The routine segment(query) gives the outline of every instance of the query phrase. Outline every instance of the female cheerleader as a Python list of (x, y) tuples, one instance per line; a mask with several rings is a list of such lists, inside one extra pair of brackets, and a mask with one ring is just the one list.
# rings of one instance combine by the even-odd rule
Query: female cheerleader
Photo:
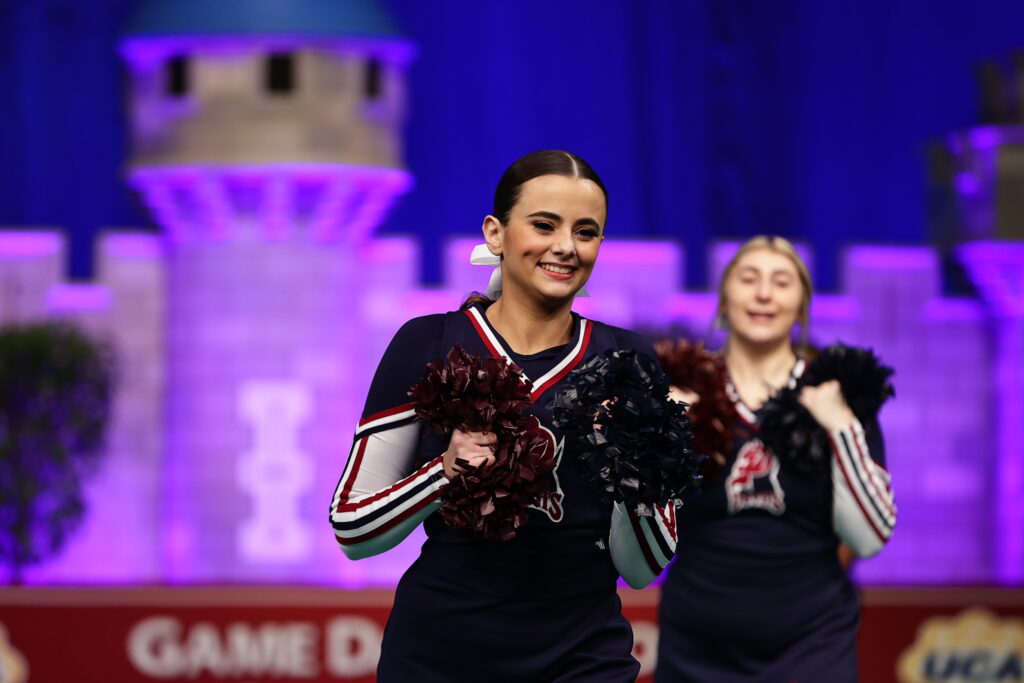
[[(794, 326), (800, 322), (805, 336), (812, 288), (807, 268), (789, 242), (781, 238), (757, 237), (744, 244), (726, 267), (719, 289), (718, 315), (729, 333), (723, 354), (725, 368), (703, 382), (705, 396), (682, 390), (677, 397), (692, 403), (704, 401), (705, 422), (720, 422), (726, 445), (706, 470), (701, 494), (679, 510), (679, 544), (685, 551), (669, 570), (662, 592), (657, 680), (662, 683), (690, 681), (788, 683), (857, 682), (856, 639), (859, 620), (858, 599), (837, 552), (843, 545), (862, 558), (876, 554), (889, 539), (896, 517), (876, 414), (856, 418), (834, 379), (802, 388), (797, 384), (808, 363), (792, 345)], [(823, 429), (829, 434), (819, 462), (802, 462), (786, 453), (772, 452), (759, 437), (767, 402), (786, 386), (797, 391), (797, 399), (813, 418), (803, 430)], [(806, 434), (790, 434), (798, 444)]]
[[(632, 635), (615, 590), (619, 575), (636, 588), (648, 584), (668, 563), (674, 551), (674, 509), (658, 509), (653, 516), (640, 516), (621, 504), (602, 504), (598, 490), (581, 476), (577, 455), (552, 422), (545, 406), (573, 368), (603, 351), (633, 349), (654, 356), (650, 344), (634, 333), (583, 318), (571, 311), (573, 299), (595, 268), (607, 216), (607, 192), (596, 172), (578, 156), (562, 151), (539, 151), (513, 162), (497, 185), (492, 213), (482, 221), (487, 250), (500, 258), (500, 297), (471, 297), (460, 311), (412, 319), (399, 330), (378, 366), (348, 460), (332, 501), (331, 520), (338, 543), (351, 559), (388, 551), (422, 521), (428, 536), (419, 557), (401, 579), (383, 639), (378, 671), (380, 681), (610, 681), (634, 681), (640, 666), (631, 655)], [(549, 491), (535, 499), (526, 522), (508, 542), (479, 540), (449, 528), (438, 513), (444, 488), (455, 473), (491, 464), (495, 435), (455, 430), (448, 444), (425, 435), (406, 394), (432, 359), (446, 354), (456, 343), (471, 353), (510, 359), (533, 384), (529, 413), (539, 419), (558, 462)]]

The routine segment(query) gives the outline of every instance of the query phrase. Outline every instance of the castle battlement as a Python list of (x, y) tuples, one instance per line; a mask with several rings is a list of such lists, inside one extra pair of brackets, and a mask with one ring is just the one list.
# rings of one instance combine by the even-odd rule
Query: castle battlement
[[(0, 231), (0, 321), (11, 322), (59, 317), (73, 319), (117, 348), (120, 374), (107, 462), (89, 486), (90, 513), (84, 528), (61, 556), (29, 575), (35, 581), (310, 580), (356, 585), (393, 582), (417, 553), (417, 540), (406, 541), (395, 553), (357, 563), (339, 562), (333, 544), (314, 542), (322, 533), (323, 483), (338, 475), (375, 365), (395, 330), (410, 317), (454, 309), (470, 291), (485, 288), (491, 269), (469, 264), (469, 253), (479, 238), (455, 238), (445, 248), (445, 285), (426, 289), (419, 282), (417, 241), (401, 237), (369, 239), (359, 244), (302, 240), (232, 239), (183, 245), (151, 233), (109, 232), (98, 241), (96, 281), (78, 284), (64, 279), (65, 240), (58, 231)], [(895, 370), (896, 397), (882, 413), (891, 470), (898, 485), (902, 527), (883, 556), (857, 570), (869, 580), (978, 581), (988, 576), (993, 510), (977, 504), (988, 492), (997, 454), (993, 440), (997, 366), (1024, 365), (1024, 344), (1013, 358), (993, 355), (992, 328), (1007, 316), (985, 301), (942, 295), (940, 257), (929, 247), (852, 246), (842, 255), (842, 291), (816, 295), (812, 305), (811, 340), (824, 345), (836, 340), (873, 347)], [(648, 330), (684, 329), (714, 341), (715, 291), (682, 289), (684, 249), (674, 242), (608, 240), (588, 288), (593, 296), (578, 299), (575, 308), (583, 315), (618, 325)], [(709, 252), (709, 273), (719, 274), (737, 245), (723, 242)], [(289, 510), (287, 529), (278, 528), (268, 510)], [(199, 461), (173, 455), (185, 446), (204, 453)], [(948, 531), (940, 543), (929, 530), (939, 526)], [(273, 444), (291, 443), (287, 454), (277, 453)]]

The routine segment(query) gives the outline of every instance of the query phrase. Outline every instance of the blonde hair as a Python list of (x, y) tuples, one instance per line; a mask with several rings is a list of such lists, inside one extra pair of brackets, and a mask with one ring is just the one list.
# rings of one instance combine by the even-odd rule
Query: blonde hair
[(809, 328), (809, 313), (813, 287), (808, 268), (791, 242), (782, 237), (776, 236), (759, 235), (750, 239), (741, 245), (724, 269), (718, 288), (718, 300), (716, 316), (716, 324), (724, 327), (724, 313), (726, 308), (725, 295), (726, 283), (731, 273), (742, 256), (752, 251), (763, 249), (775, 252), (787, 257), (795, 266), (803, 291), (798, 317), (801, 327), (801, 344), (807, 347)]

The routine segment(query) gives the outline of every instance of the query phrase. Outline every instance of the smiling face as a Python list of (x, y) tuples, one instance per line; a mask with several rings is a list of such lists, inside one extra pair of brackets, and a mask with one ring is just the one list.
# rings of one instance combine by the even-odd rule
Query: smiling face
[(488, 216), (484, 222), (483, 231), (491, 252), (502, 256), (503, 297), (525, 297), (536, 300), (546, 306), (568, 303), (591, 275), (602, 239), (607, 210), (605, 196), (602, 190), (591, 180), (558, 175), (543, 175), (527, 181), (521, 185), (518, 201), (512, 208), (505, 226), (495, 216)]
[(747, 343), (756, 345), (773, 344), (788, 341), (794, 326), (801, 316), (807, 295), (796, 265), (789, 256), (768, 248), (754, 248), (741, 255), (728, 273), (722, 288), (722, 313), (727, 321), (729, 333)]

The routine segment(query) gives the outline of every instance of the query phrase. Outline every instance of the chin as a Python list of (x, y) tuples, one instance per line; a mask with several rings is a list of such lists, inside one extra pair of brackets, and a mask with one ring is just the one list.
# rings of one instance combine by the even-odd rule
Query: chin
[(790, 338), (790, 331), (788, 330), (781, 332), (758, 330), (751, 333), (746, 333), (736, 330), (734, 334), (748, 344), (762, 346), (772, 346), (788, 342)]
[(535, 289), (544, 297), (551, 299), (563, 299), (572, 297), (583, 287), (575, 283), (558, 284), (545, 283)]

